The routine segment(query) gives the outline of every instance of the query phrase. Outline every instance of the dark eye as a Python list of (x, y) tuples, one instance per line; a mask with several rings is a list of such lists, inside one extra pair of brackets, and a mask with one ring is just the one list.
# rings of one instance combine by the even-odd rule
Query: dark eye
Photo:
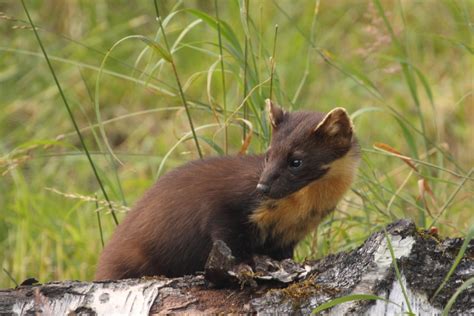
[(302, 165), (303, 161), (300, 159), (293, 159), (289, 161), (289, 167), (293, 169), (297, 169), (298, 168)]

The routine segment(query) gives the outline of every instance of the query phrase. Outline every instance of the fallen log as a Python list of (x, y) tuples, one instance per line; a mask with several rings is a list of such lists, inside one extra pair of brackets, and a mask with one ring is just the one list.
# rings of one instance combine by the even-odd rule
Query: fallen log
[[(448, 273), (463, 243), (463, 238), (439, 240), (436, 236), (417, 230), (414, 224), (403, 219), (390, 225), (384, 230), (374, 233), (357, 249), (328, 256), (320, 260), (298, 264), (290, 260), (277, 262), (265, 257), (256, 257), (253, 267), (235, 268), (232, 264), (232, 256), (225, 244), (215, 244), (206, 269), (206, 276), (200, 275), (171, 279), (157, 277), (114, 281), (86, 282), (75, 281), (53, 282), (41, 285), (21, 286), (14, 289), (0, 290), (0, 314), (90, 315), (192, 313), (279, 313), (308, 314), (321, 305), (336, 298), (357, 294), (375, 295), (384, 299), (356, 300), (343, 302), (323, 312), (332, 315), (359, 314), (382, 315), (400, 314), (410, 310), (415, 314), (426, 315), (440, 314), (457, 289), (474, 277), (474, 242), (469, 242), (462, 258), (442, 290), (433, 297)], [(457, 297), (450, 310), (451, 314), (474, 314), (474, 286), (468, 286)], [(207, 278), (226, 282), (226, 287), (216, 287)], [(399, 273), (394, 267), (394, 256)]]

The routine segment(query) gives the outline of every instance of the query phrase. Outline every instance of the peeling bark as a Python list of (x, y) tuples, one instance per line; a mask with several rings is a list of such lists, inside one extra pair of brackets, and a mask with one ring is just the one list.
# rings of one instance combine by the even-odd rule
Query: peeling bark
[[(256, 257), (252, 266), (242, 267), (229, 265), (233, 258), (222, 243), (215, 245), (206, 270), (207, 277), (222, 285), (218, 289), (202, 275), (171, 279), (161, 278), (149, 278), (114, 281), (88, 282), (71, 281), (50, 283), (42, 285), (22, 286), (15, 289), (0, 290), (0, 314), (40, 314), (85, 315), (195, 313), (278, 313), (309, 314), (314, 308), (331, 299), (351, 294), (372, 294), (386, 298), (397, 305), (383, 301), (357, 301), (340, 304), (324, 312), (331, 315), (357, 314), (384, 315), (400, 314), (408, 310), (400, 282), (406, 290), (412, 310), (417, 314), (439, 314), (449, 299), (464, 281), (474, 276), (474, 241), (470, 243), (463, 258), (443, 290), (432, 300), (432, 296), (447, 274), (462, 244), (462, 239), (439, 240), (434, 236), (417, 231), (411, 222), (400, 220), (386, 227), (402, 277), (399, 281), (395, 274), (384, 231), (373, 233), (359, 249), (328, 256), (320, 260), (297, 264), (290, 260), (278, 262), (265, 257)], [(474, 287), (464, 291), (457, 299), (451, 310), (451, 314), (474, 314)]]

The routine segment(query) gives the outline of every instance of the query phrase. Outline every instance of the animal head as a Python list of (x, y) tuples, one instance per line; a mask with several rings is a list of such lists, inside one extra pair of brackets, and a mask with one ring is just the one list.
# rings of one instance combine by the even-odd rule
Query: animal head
[[(272, 139), (269, 147), (265, 155), (265, 163), (256, 191), (272, 199), (278, 199), (283, 198), (299, 190), (314, 181), (336, 175), (336, 170), (332, 171), (331, 169), (345, 170), (345, 162), (344, 158), (351, 157), (346, 163), (351, 165), (354, 159), (353, 167), (346, 167), (353, 173), (358, 160), (358, 146), (354, 135), (353, 124), (344, 108), (336, 108), (325, 114), (314, 112), (287, 112), (269, 100), (266, 100), (267, 108), (272, 128)], [(337, 172), (338, 176), (344, 177), (344, 172)]]

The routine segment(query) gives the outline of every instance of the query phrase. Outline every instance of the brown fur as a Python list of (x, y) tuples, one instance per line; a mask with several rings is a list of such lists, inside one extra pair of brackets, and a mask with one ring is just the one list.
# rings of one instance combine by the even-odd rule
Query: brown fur
[(295, 246), (303, 237), (320, 223), (324, 216), (333, 210), (353, 181), (358, 161), (358, 146), (353, 133), (353, 127), (345, 110), (337, 108), (326, 115), (314, 112), (287, 112), (269, 102), (269, 111), (273, 132), (271, 145), (265, 156), (230, 156), (193, 161), (164, 175), (142, 198), (119, 226), (106, 246), (100, 258), (95, 279), (117, 279), (150, 275), (180, 276), (203, 270), (208, 255), (214, 241), (223, 240), (231, 249), (234, 256), (241, 260), (248, 260), (255, 254), (267, 255), (277, 260), (291, 257)]
[(266, 201), (254, 211), (250, 218), (261, 230), (261, 236), (264, 241), (270, 235), (275, 239), (283, 246), (289, 245), (297, 242), (304, 238), (311, 230), (318, 226), (321, 221), (328, 212), (332, 211), (352, 184), (358, 164), (357, 152), (349, 152), (347, 155), (329, 164), (330, 171), (321, 179), (315, 181), (289, 196), (282, 199)]

